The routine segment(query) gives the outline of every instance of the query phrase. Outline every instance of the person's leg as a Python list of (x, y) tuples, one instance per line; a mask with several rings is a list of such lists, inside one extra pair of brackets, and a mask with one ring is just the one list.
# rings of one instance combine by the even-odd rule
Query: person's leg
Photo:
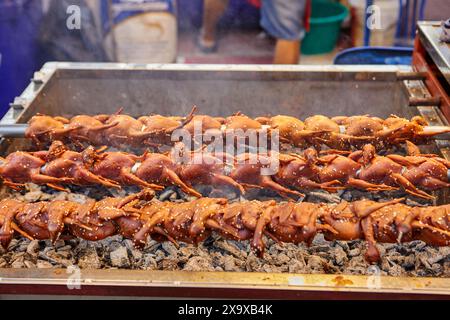
[(216, 28), (219, 21), (226, 9), (227, 9), (229, 0), (204, 0), (203, 9), (203, 18), (202, 29), (200, 37), (200, 45), (206, 48), (214, 48), (216, 41)]
[(276, 64), (298, 64), (300, 55), (300, 40), (290, 40), (278, 39), (276, 43), (274, 54), (273, 63)]
[(275, 49), (273, 62), (276, 64), (296, 64), (299, 62), (300, 50), (300, 40), (305, 36), (304, 23), (305, 10), (307, 0), (262, 0), (261, 15), (261, 25), (268, 33), (277, 39)]

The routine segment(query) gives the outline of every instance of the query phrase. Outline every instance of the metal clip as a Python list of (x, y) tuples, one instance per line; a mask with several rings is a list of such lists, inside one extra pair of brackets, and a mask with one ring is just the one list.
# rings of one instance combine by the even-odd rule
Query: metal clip
[(42, 74), (44, 73), (37, 71), (39, 72), (35, 72), (32, 79), (30, 80), (33, 82), (34, 86), (34, 91), (37, 91), (44, 83), (45, 74)]
[(434, 106), (436, 107), (440, 106), (441, 102), (441, 99), (438, 95), (437, 97), (410, 97), (409, 100), (409, 106), (417, 107), (418, 106)]
[(25, 108), (25, 104), (27, 103), (27, 100), (23, 98), (19, 97), (14, 98), (14, 102), (10, 103), (10, 107), (12, 110), (12, 115), (13, 119), (16, 119), (19, 115)]
[(396, 74), (397, 80), (401, 81), (408, 80), (426, 80), (427, 76), (427, 74), (426, 72), (422, 72), (410, 71), (412, 72), (406, 71), (398, 71)]

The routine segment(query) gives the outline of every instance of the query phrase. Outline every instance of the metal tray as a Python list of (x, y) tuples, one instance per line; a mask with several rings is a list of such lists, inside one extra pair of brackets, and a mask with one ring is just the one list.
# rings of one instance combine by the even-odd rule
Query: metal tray
[[(124, 107), (125, 112), (134, 116), (152, 113), (179, 115), (187, 114), (194, 104), (198, 106), (201, 113), (222, 116), (241, 111), (251, 116), (270, 114), (285, 114), (303, 118), (314, 114), (339, 115), (371, 114), (377, 116), (386, 117), (393, 113), (406, 117), (421, 114), (433, 125), (447, 125), (437, 107), (409, 107), (411, 97), (425, 97), (430, 96), (421, 80), (403, 80), (402, 72), (409, 73), (410, 69), (391, 66), (290, 66), (234, 65), (154, 65), (79, 63), (47, 63), (34, 77), (24, 93), (15, 100), (7, 114), (0, 123), (25, 123), (36, 113), (69, 116), (82, 113), (90, 114), (115, 112), (119, 107)], [(380, 277), (375, 287), (371, 285), (373, 278), (365, 276), (273, 274), (218, 272), (206, 273), (171, 271), (82, 270), (82, 285), (80, 290), (69, 290), (66, 285), (68, 276), (65, 270), (49, 269), (0, 269), (0, 294), (19, 293), (39, 294), (102, 295), (131, 295), (248, 298), (318, 298), (375, 297), (404, 298), (412, 296), (431, 297), (450, 297), (450, 278), (402, 278)], [(1, 153), (22, 149), (28, 144), (22, 139), (1, 139), (0, 146)], [(441, 140), (431, 147), (433, 152), (440, 152), (450, 160), (449, 141)], [(449, 193), (445, 191), (439, 195), (440, 202), (448, 202)]]

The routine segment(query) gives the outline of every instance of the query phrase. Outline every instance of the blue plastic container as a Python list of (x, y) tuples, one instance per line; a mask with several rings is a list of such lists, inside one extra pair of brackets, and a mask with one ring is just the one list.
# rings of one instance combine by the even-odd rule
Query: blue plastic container
[(375, 64), (378, 65), (411, 65), (413, 49), (408, 47), (357, 47), (344, 50), (336, 55), (334, 60), (334, 64), (347, 65)]
[(26, 87), (35, 70), (38, 69), (38, 52), (37, 37), (42, 16), (42, 9), (40, 1), (32, 0), (10, 0), (6, 1), (0, 1), (0, 119), (7, 112), (9, 105)]

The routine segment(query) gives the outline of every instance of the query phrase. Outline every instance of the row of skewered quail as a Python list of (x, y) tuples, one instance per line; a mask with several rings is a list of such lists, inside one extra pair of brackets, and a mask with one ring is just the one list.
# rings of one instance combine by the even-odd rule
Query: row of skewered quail
[[(189, 152), (185, 162), (177, 162), (170, 154), (148, 153), (139, 156), (124, 152), (115, 151), (105, 152), (89, 147), (80, 152), (70, 150), (61, 142), (55, 141), (48, 150), (33, 152), (13, 152), (0, 161), (0, 176), (7, 185), (20, 188), (25, 183), (46, 184), (53, 188), (63, 190), (63, 184), (74, 184), (83, 186), (96, 185), (115, 188), (130, 185), (160, 190), (172, 185), (180, 187), (184, 192), (197, 197), (202, 197), (195, 189), (196, 185), (228, 186), (244, 194), (247, 188), (263, 188), (272, 190), (283, 196), (297, 198), (302, 196), (301, 191), (307, 189), (321, 189), (331, 191), (348, 188), (354, 188), (370, 191), (387, 191), (401, 188), (411, 195), (427, 199), (434, 197), (423, 190), (431, 191), (450, 187), (448, 175), (450, 168), (450, 161), (435, 155), (417, 154), (411, 146), (411, 155), (406, 156), (394, 155), (381, 156), (377, 155), (372, 145), (365, 145), (362, 150), (355, 151), (347, 155), (331, 152), (321, 156), (312, 148), (306, 149), (303, 154), (283, 154), (272, 152), (268, 155), (245, 153), (235, 156), (205, 152)], [(273, 157), (277, 162), (277, 170), (271, 175), (261, 173), (262, 169)]]
[(293, 117), (280, 115), (272, 117), (261, 117), (254, 119), (240, 113), (225, 118), (194, 114), (195, 108), (187, 117), (169, 117), (158, 115), (146, 116), (136, 119), (128, 115), (119, 114), (90, 116), (86, 115), (79, 115), (70, 119), (40, 115), (33, 116), (25, 135), (40, 145), (47, 145), (53, 141), (58, 140), (65, 142), (86, 142), (91, 145), (121, 147), (125, 145), (137, 148), (162, 144), (172, 144), (171, 135), (176, 129), (185, 129), (194, 139), (196, 135), (225, 136), (227, 131), (246, 130), (271, 130), (276, 129), (282, 142), (300, 147), (325, 145), (333, 149), (348, 150), (353, 147), (360, 148), (367, 143), (375, 146), (377, 150), (401, 144), (407, 141), (419, 143), (426, 142), (429, 138), (441, 133), (450, 132), (450, 128), (441, 128), (437, 130), (427, 126), (426, 121), (420, 117), (415, 117), (410, 120), (394, 116), (384, 119), (368, 116), (335, 117), (331, 118), (321, 115), (310, 117), (303, 121)]
[(140, 193), (124, 198), (106, 198), (97, 202), (93, 200), (82, 204), (71, 201), (56, 201), (28, 203), (10, 199), (0, 200), (0, 242), (6, 249), (15, 232), (30, 239), (49, 239), (56, 241), (62, 234), (66, 237), (70, 235), (93, 241), (100, 240), (116, 234), (120, 234), (133, 240), (136, 246), (143, 247), (149, 236), (157, 240), (177, 242), (199, 243), (207, 238), (213, 230), (226, 238), (237, 240), (251, 240), (252, 248), (262, 256), (265, 247), (263, 236), (267, 236), (277, 241), (298, 243), (303, 242), (311, 243), (317, 233), (323, 233), (328, 240), (345, 240), (366, 239), (368, 246), (366, 257), (369, 262), (378, 262), (380, 255), (376, 247), (376, 241), (390, 243), (421, 240), (431, 245), (446, 246), (450, 245), (450, 205), (435, 207), (410, 207), (401, 203), (403, 198), (381, 203), (365, 200), (330, 205), (304, 202), (299, 203), (289, 202), (278, 204), (274, 201), (252, 201), (228, 203), (227, 199), (203, 198), (183, 203), (163, 202), (152, 199), (153, 191), (144, 190)]

